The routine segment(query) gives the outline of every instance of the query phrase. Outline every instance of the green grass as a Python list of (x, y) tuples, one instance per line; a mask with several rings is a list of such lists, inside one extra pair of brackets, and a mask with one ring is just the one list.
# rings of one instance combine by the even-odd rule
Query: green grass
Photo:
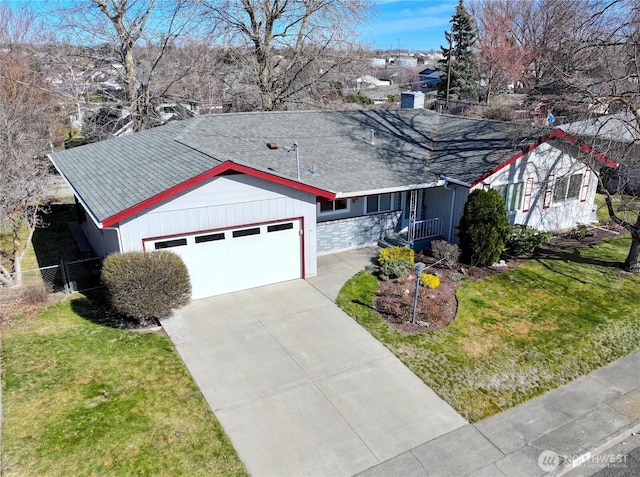
[[(13, 258), (13, 234), (8, 230), (0, 227), (0, 253), (4, 254), (7, 257)], [(22, 263), (23, 270), (38, 268), (38, 263), (33, 252), (33, 245), (29, 243), (27, 253)], [(27, 237), (27, 232), (26, 228), (22, 228), (20, 234), (21, 237)]]
[(564, 253), (530, 261), (517, 268), (485, 279), (463, 283), (457, 293), (459, 305), (457, 317), (449, 327), (439, 331), (408, 334), (393, 329), (373, 310), (373, 302), (378, 283), (377, 278), (362, 271), (345, 284), (337, 299), (338, 304), (382, 342), (422, 379), (466, 418), (476, 421), (525, 401), (640, 349), (640, 277), (623, 272), (620, 267), (629, 249), (630, 239), (626, 236)]
[[(41, 273), (36, 269), (60, 264), (61, 260), (74, 261), (82, 258), (75, 244), (69, 229), (67, 222), (78, 219), (74, 203), (62, 203), (51, 204), (41, 212), (42, 226), (37, 228), (34, 232), (32, 242), (28, 245), (27, 252), (22, 263), (23, 277), (23, 283), (28, 286), (40, 285), (43, 281)], [(0, 229), (0, 252), (10, 257), (12, 253), (12, 234), (7, 230)], [(21, 239), (25, 239), (28, 231), (24, 227), (21, 231)], [(77, 280), (82, 279), (84, 284), (86, 280), (81, 276), (73, 276)], [(77, 274), (83, 271), (77, 268), (73, 270)], [(90, 276), (90, 280), (95, 280), (95, 276)], [(57, 278), (61, 278), (60, 271)], [(56, 285), (61, 286), (61, 281)]]
[[(35, 229), (31, 245), (29, 244), (27, 253), (22, 263), (23, 270), (29, 270), (59, 264), (61, 259), (73, 260), (80, 258), (66, 222), (77, 219), (75, 207), (71, 202), (63, 204), (53, 204), (40, 214), (44, 225)], [(0, 228), (0, 251), (8, 256), (12, 255), (12, 244), (13, 238), (10, 231)], [(23, 228), (20, 234), (23, 241), (27, 235), (27, 229)]]
[[(637, 220), (638, 213), (640, 209), (640, 201), (638, 197), (633, 196), (615, 195), (613, 198), (614, 209), (619, 217), (633, 223)], [(607, 223), (610, 219), (607, 207), (605, 202), (604, 195), (600, 194), (596, 194), (595, 201), (597, 219), (602, 223)]]
[(3, 325), (3, 393), (4, 421), (2, 433), (2, 470), (4, 476), (100, 475), (104, 476), (173, 475), (247, 475), (232, 446), (165, 335), (116, 329), (104, 325), (105, 313), (101, 305), (77, 294), (74, 299), (46, 308), (36, 317), (19, 317)]

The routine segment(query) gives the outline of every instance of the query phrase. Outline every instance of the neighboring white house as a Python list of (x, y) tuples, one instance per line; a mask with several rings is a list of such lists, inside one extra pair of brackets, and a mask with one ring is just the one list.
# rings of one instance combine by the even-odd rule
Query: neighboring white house
[(594, 200), (598, 184), (599, 165), (606, 164), (610, 167), (618, 167), (615, 163), (604, 157), (597, 158), (591, 154), (585, 156), (573, 138), (559, 130), (550, 134), (534, 145), (525, 154), (517, 155), (506, 161), (475, 183), (472, 188), (492, 188), (498, 190), (505, 199), (505, 203), (511, 224), (524, 224), (540, 230), (551, 231), (565, 230), (580, 224), (588, 224), (595, 220)]
[(578, 121), (560, 126), (563, 131), (583, 141), (587, 141), (595, 147), (610, 154), (614, 154), (620, 164), (618, 171), (608, 180), (607, 187), (611, 192), (622, 192), (640, 195), (640, 131), (638, 121), (629, 111), (613, 114), (595, 115), (585, 120)]
[(603, 164), (612, 168), (617, 165), (561, 131), (530, 129), (496, 121), (441, 115), (422, 109), (327, 111), (293, 111), (223, 114), (198, 117), (49, 155), (55, 166), (68, 183), (88, 217), (83, 227), (98, 256), (133, 250), (171, 249), (182, 257), (190, 271), (194, 299), (317, 274), (317, 255), (375, 244), (388, 235), (402, 236), (419, 248), (436, 238), (457, 242), (456, 231), (469, 192), (475, 188), (496, 188), (505, 198), (512, 223), (523, 223), (544, 230), (565, 229), (591, 220), (597, 175)]
[(357, 78), (356, 82), (366, 87), (370, 85), (373, 86), (387, 86), (391, 85), (391, 80), (381, 80), (371, 75), (364, 75), (358, 78)]

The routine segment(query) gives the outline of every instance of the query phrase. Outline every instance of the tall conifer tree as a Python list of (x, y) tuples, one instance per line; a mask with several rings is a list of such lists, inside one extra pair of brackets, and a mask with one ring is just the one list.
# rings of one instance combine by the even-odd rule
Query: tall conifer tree
[(478, 101), (478, 72), (475, 55), (472, 48), (477, 39), (477, 31), (475, 21), (465, 7), (463, 0), (460, 0), (455, 13), (451, 21), (451, 31), (444, 34), (448, 45), (440, 47), (444, 58), (438, 62), (438, 69), (443, 72), (442, 81), (439, 88), (440, 97), (446, 97), (448, 88), (449, 98), (465, 99), (474, 101)]

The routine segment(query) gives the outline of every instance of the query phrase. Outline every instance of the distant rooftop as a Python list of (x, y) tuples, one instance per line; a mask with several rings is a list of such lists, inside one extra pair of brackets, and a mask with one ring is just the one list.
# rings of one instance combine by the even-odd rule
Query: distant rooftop
[(576, 136), (585, 137), (598, 137), (602, 139), (628, 143), (640, 140), (640, 126), (631, 113), (621, 113), (615, 114), (600, 116), (581, 121), (577, 121), (559, 126), (563, 131)]

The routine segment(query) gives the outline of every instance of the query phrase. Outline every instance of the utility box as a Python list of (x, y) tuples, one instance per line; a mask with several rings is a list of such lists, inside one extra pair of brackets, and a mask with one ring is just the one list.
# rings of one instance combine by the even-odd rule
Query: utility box
[(401, 93), (401, 103), (400, 105), (401, 109), (417, 109), (424, 108), (425, 94), (421, 92), (417, 91), (409, 91)]

